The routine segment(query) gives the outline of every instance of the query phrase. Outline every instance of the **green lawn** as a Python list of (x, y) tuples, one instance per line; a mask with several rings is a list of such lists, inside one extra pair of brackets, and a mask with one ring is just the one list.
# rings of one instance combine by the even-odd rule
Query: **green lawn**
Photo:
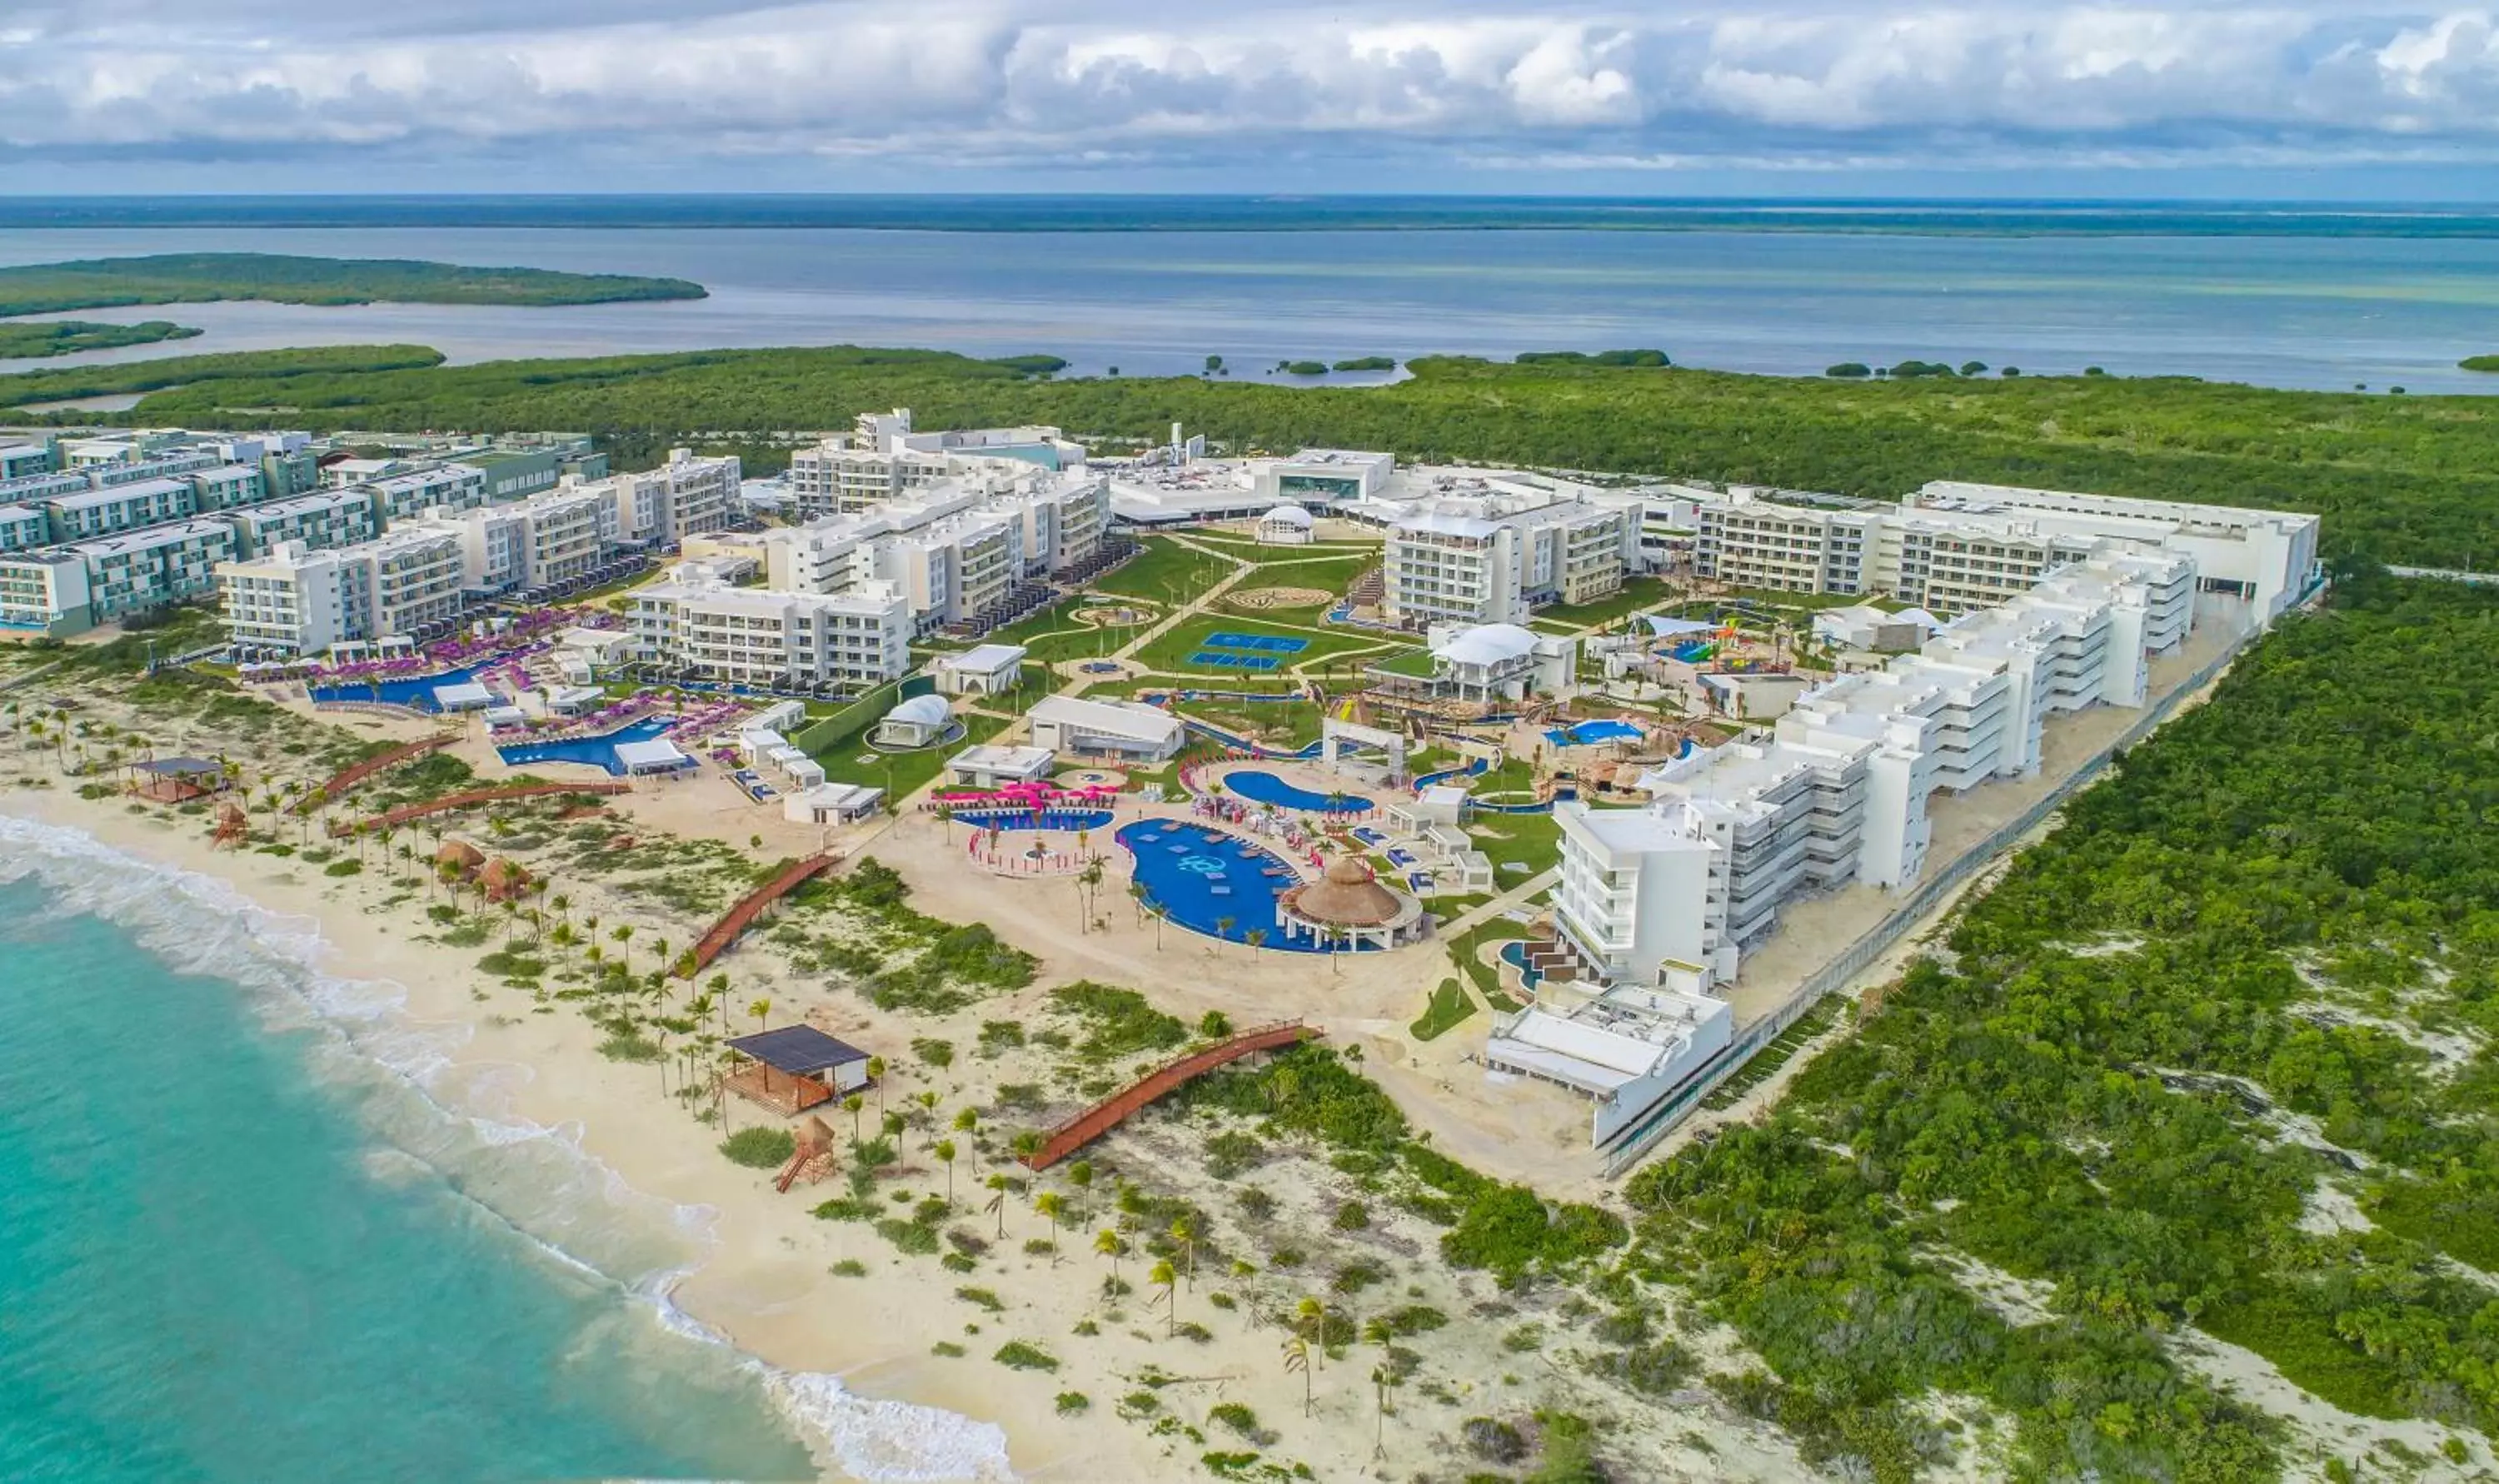
[[(1209, 680), (1248, 682), (1247, 689), (1260, 681), (1282, 679), (1285, 670), (1378, 643), (1377, 638), (1312, 631), (1238, 616), (1205, 615), (1183, 624), (1147, 645), (1137, 657), (1152, 670)], [(1278, 636), (1307, 640), (1306, 648), (1289, 655), (1275, 653), (1271, 656), (1282, 661), (1276, 669), (1263, 672), (1188, 664), (1189, 658), (1204, 649), (1207, 636), (1218, 632)]]
[(1504, 917), (1497, 917), (1479, 924), (1455, 938), (1443, 940), (1453, 962), (1494, 1009), (1505, 1011), (1519, 1008), (1502, 991), (1498, 967), (1478, 961), (1478, 954), (1486, 945), (1525, 939), (1528, 935), (1525, 925)]
[(1295, 748), (1319, 738), (1323, 714), (1319, 706), (1304, 699), (1287, 702), (1227, 703), (1207, 701), (1183, 703), (1177, 709), (1183, 714), (1235, 733), (1249, 735), (1271, 746)]
[(1612, 622), (1661, 606), (1671, 591), (1665, 581), (1650, 577), (1628, 578), (1619, 592), (1584, 604), (1557, 604), (1537, 612), (1535, 627), (1550, 629), (1555, 626), (1577, 629)]
[(885, 788), (889, 808), (939, 776), (946, 760), (966, 748), (990, 740), (1012, 724), (1005, 719), (975, 715), (963, 717), (967, 735), (954, 742), (911, 753), (882, 755), (866, 745), (864, 731), (846, 745), (817, 755), (816, 759), (825, 767), (828, 781)]
[[(1550, 813), (1524, 815), (1476, 814), (1465, 826), (1478, 849), (1484, 851), (1494, 863), (1496, 883), (1505, 889), (1517, 887), (1533, 875), (1558, 865), (1560, 829)], [(1522, 872), (1507, 868), (1509, 861), (1525, 861), (1529, 869)]]
[(1331, 556), (1367, 557), (1375, 565), (1385, 543), (1382, 539), (1364, 541), (1319, 542), (1297, 546), (1263, 545), (1249, 537), (1225, 533), (1192, 532), (1189, 539), (1257, 565), (1268, 565)]
[(1417, 1041), (1432, 1041), (1476, 1014), (1477, 1006), (1455, 978), (1444, 980), (1432, 994), (1424, 1015), (1410, 1024), (1410, 1031)]
[(1227, 597), (1224, 606), (1231, 607), (1231, 598), (1263, 587), (1296, 587), (1322, 591), (1329, 596), (1317, 602), (1262, 609), (1261, 615), (1300, 622), (1315, 622), (1342, 597), (1346, 589), (1363, 572), (1378, 565), (1377, 557), (1355, 557), (1335, 561), (1319, 562), (1264, 569), (1243, 580)]
[(1177, 606), (1202, 595), (1236, 568), (1221, 557), (1193, 550), (1167, 536), (1147, 536), (1140, 554), (1091, 585), (1094, 592), (1150, 599)]

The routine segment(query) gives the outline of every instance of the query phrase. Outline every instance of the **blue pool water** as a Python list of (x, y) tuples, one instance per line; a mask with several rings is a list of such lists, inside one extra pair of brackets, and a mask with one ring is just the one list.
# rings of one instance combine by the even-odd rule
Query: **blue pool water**
[(432, 696), (436, 688), (471, 682), (483, 666), (471, 666), (431, 675), (310, 688), (310, 698), (315, 702), (364, 702), (404, 706), (436, 715), (440, 709)]
[(1614, 719), (1603, 719), (1578, 723), (1571, 727), (1547, 729), (1544, 734), (1548, 742), (1556, 746), (1572, 746), (1592, 745), (1614, 740), (1637, 740), (1643, 734), (1637, 726)]
[(516, 766), (544, 762), (571, 762), (600, 766), (612, 775), (622, 775), (625, 770), (615, 752), (618, 744), (648, 740), (664, 735), (675, 723), (669, 719), (652, 719), (633, 723), (602, 735), (506, 745), (497, 748), (504, 763)]
[[(1119, 831), (1116, 839), (1134, 856), (1133, 877), (1145, 886), (1149, 899), (1176, 923), (1204, 935), (1241, 944), (1251, 930), (1264, 930), (1263, 949), (1296, 952), (1324, 952), (1307, 939), (1285, 941), (1276, 912), (1276, 898), (1299, 881), (1289, 865), (1270, 851), (1224, 832), (1186, 823), (1158, 820), (1135, 823)], [(1232, 919), (1228, 931), (1217, 926), (1224, 918)]]
[(1504, 945), (1499, 953), (1500, 960), (1518, 970), (1522, 979), (1522, 987), (1531, 992), (1535, 990), (1541, 982), (1542, 975), (1527, 963), (1524, 941), (1515, 940)]
[(156, 872), (73, 836), (0, 817), (0, 1298), (9, 1356), (0, 1366), (0, 1479), (85, 1484), (296, 1484), (324, 1479), (804, 1478), (816, 1473), (758, 1369), (724, 1347), (670, 1329), (647, 1294), (696, 1255), (676, 1208), (612, 1189), (564, 1140), (437, 1106), (461, 1091), (424, 1033), (393, 1022), (372, 987), (330, 982), (286, 955), (280, 924), (200, 880)]
[(1296, 811), (1319, 813), (1360, 813), (1371, 809), (1371, 800), (1361, 795), (1340, 794), (1332, 804), (1330, 795), (1294, 786), (1277, 775), (1257, 769), (1236, 769), (1222, 778), (1223, 786), (1231, 794), (1255, 802)]
[(1070, 832), (1103, 828), (1113, 822), (1114, 816), (1111, 810), (1052, 809), (1043, 811), (1025, 810), (994, 810), (955, 813), (954, 821), (983, 829), (995, 828), (1010, 831), (1050, 830)]

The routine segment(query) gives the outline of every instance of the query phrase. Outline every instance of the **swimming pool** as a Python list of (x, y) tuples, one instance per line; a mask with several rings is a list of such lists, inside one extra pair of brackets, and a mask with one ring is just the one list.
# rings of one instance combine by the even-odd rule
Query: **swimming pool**
[(1133, 877), (1146, 887), (1148, 900), (1177, 924), (1206, 936), (1243, 944), (1251, 930), (1263, 932), (1262, 949), (1305, 952), (1327, 951), (1308, 938), (1288, 942), (1279, 926), (1276, 898), (1298, 883), (1299, 877), (1279, 855), (1239, 837), (1185, 822), (1151, 819), (1122, 827), (1115, 838), (1134, 856)]
[(1340, 794), (1335, 797), (1292, 785), (1277, 775), (1258, 769), (1236, 769), (1223, 777), (1222, 784), (1227, 790), (1238, 797), (1285, 809), (1318, 813), (1362, 813), (1372, 808), (1370, 798), (1351, 794)]
[(1115, 818), (1111, 810), (1042, 809), (1004, 810), (957, 811), (953, 817), (955, 821), (981, 829), (994, 828), (1013, 831), (1046, 830), (1066, 831), (1092, 830), (1108, 826)]
[(503, 762), (516, 766), (544, 762), (571, 762), (600, 766), (611, 775), (621, 776), (627, 771), (615, 753), (619, 744), (650, 740), (665, 735), (676, 723), (671, 719), (649, 719), (630, 724), (606, 734), (502, 746), (497, 749)]
[(480, 664), (430, 675), (310, 687), (309, 696), (314, 703), (360, 702), (402, 706), (437, 715), (440, 710), (432, 694), (437, 688), (469, 683), (488, 665)]
[(1643, 734), (1640, 728), (1633, 724), (1611, 719), (1585, 721), (1569, 727), (1548, 729), (1543, 733), (1548, 742), (1558, 747), (1592, 745), (1609, 741), (1639, 739)]

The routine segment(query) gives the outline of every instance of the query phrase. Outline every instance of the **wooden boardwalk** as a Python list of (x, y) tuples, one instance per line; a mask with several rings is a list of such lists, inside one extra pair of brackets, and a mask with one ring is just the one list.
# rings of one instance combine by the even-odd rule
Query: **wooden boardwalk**
[(1038, 1151), (1022, 1160), (1032, 1171), (1044, 1170), (1099, 1138), (1143, 1108), (1206, 1073), (1248, 1055), (1314, 1039), (1322, 1032), (1296, 1019), (1250, 1028), (1218, 1045), (1180, 1057), (1053, 1129)]
[(470, 790), (399, 807), (361, 821), (331, 824), (331, 835), (343, 838), (358, 831), (394, 827), (418, 818), (500, 801), (563, 794), (611, 796), (631, 792), (631, 784), (615, 781), (597, 783), (516, 785)]
[(401, 763), (431, 753), (459, 740), (460, 733), (446, 731), (375, 755), (340, 771), (296, 801), (295, 812), (308, 814), (331, 802), (361, 782)]
[(677, 977), (689, 980), (724, 952), (767, 906), (837, 863), (841, 855), (828, 853), (808, 856), (795, 863), (734, 904), (676, 966)]

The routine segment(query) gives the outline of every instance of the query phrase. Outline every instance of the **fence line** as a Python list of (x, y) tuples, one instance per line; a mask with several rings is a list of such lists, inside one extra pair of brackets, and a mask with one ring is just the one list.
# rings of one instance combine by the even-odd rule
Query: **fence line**
[(1605, 1175), (1611, 1178), (1629, 1170), (1677, 1127), (1703, 1100), (1824, 996), (1846, 985), (1951, 892), (2088, 786), (2119, 756), (2164, 723), (2187, 699), (2212, 682), (2262, 629), (2251, 629), (2151, 707), (2117, 738), (2085, 760), (2065, 781), (1920, 886), (1898, 907), (1814, 974), (1774, 1010), (1738, 1032), (1729, 1047), (1618, 1134), (1606, 1151)]

